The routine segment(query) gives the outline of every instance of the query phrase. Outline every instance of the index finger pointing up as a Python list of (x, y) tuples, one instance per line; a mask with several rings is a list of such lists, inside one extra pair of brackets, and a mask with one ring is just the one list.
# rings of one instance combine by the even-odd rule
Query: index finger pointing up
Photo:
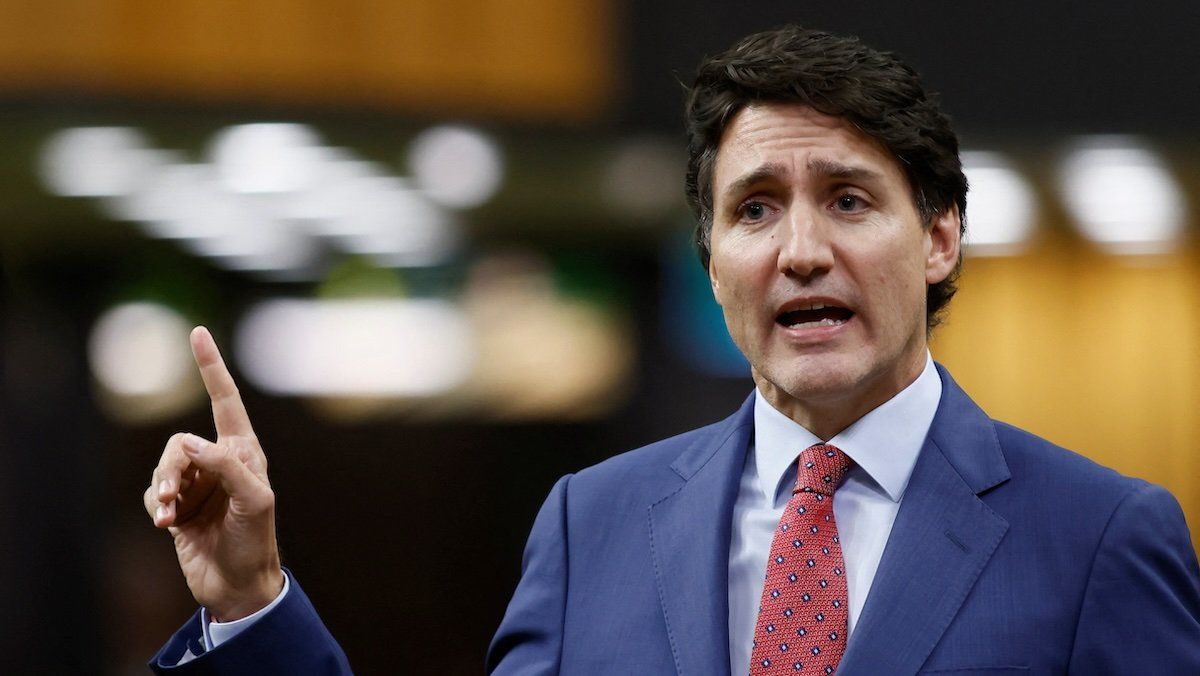
[(190, 340), (193, 354), (199, 368), (203, 382), (211, 400), (214, 421), (218, 436), (247, 436), (253, 434), (249, 418), (235, 383), (224, 362), (212, 336), (204, 326), (197, 326), (191, 333)]

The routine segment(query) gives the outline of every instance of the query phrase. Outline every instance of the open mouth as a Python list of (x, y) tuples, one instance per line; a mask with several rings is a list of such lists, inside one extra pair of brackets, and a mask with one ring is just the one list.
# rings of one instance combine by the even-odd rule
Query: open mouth
[(783, 312), (776, 319), (777, 323), (791, 329), (802, 329), (841, 325), (847, 322), (855, 314), (851, 311), (842, 307), (820, 303), (814, 303), (804, 307)]

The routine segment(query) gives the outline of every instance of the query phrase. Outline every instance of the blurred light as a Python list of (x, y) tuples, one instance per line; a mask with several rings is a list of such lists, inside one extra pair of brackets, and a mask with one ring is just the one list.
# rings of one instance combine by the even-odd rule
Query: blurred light
[(328, 248), (372, 258), (377, 264), (399, 267), (439, 265), (451, 257), (461, 242), (461, 228), (443, 205), (472, 206), (487, 200), (498, 188), (502, 167), (498, 148), (479, 132), (460, 127), (437, 127), (420, 136), (413, 145), (412, 161), (420, 180), (430, 191), (420, 189), (375, 163), (359, 160), (350, 150), (322, 146), (316, 132), (306, 125), (291, 123), (238, 124), (218, 131), (209, 145), (210, 163), (188, 163), (175, 153), (146, 147), (141, 133), (129, 128), (75, 128), (56, 133), (45, 145), (42, 164), (45, 184), (61, 195), (101, 197), (103, 210), (113, 217), (138, 222), (149, 236), (175, 240), (188, 252), (210, 258), (223, 268), (252, 272), (277, 280), (312, 279)]
[(583, 420), (608, 414), (625, 399), (635, 360), (631, 334), (622, 317), (592, 302), (561, 296), (550, 277), (547, 264), (534, 252), (521, 252), (484, 258), (471, 272), (463, 303), (476, 331), (479, 355), (468, 385), (454, 394), (478, 407), (484, 415), (507, 420), (556, 419)]
[(411, 144), (408, 157), (410, 169), (418, 185), (429, 197), (445, 206), (462, 209), (476, 207), (488, 201), (497, 191), (503, 178), (504, 168), (501, 153), (495, 142), (476, 129), (460, 126), (437, 126), (422, 132)]
[[(446, 261), (460, 242), (459, 228), (444, 210), (401, 178), (387, 175), (383, 167), (356, 159), (349, 150), (317, 146), (317, 134), (302, 124), (243, 124), (220, 131), (210, 146), (213, 163), (182, 163), (171, 152), (139, 149), (140, 156), (153, 159), (154, 169), (105, 198), (105, 211), (119, 218), (141, 222), (150, 236), (179, 240), (182, 247), (196, 255), (211, 257), (223, 268), (264, 273), (275, 279), (310, 279), (323, 255), (320, 237), (348, 253), (368, 255), (388, 266), (426, 266)], [(114, 149), (127, 130), (112, 137), (88, 133), (81, 137), (91, 145)], [(52, 147), (79, 145), (76, 134), (68, 134)], [(80, 158), (57, 150), (54, 156), (67, 163)]]
[(183, 317), (169, 307), (149, 302), (135, 302), (117, 306), (104, 313), (94, 325), (89, 341), (88, 350), (91, 369), (97, 381), (110, 392), (119, 395), (163, 395), (186, 384), (192, 365), (188, 335), (191, 327)]
[(1161, 253), (1170, 250), (1180, 235), (1185, 217), (1184, 197), (1160, 156), (1136, 138), (1124, 136), (1097, 136), (1080, 140), (1059, 167), (1058, 178), (1064, 201), (1082, 234), (1111, 252), (1129, 254)]
[(170, 236), (184, 240), (184, 246), (194, 253), (204, 256), (226, 256), (251, 255), (275, 242), (261, 242), (262, 223), (265, 215), (254, 210), (249, 202), (240, 196), (214, 192), (203, 202), (197, 203), (187, 210), (179, 209), (168, 222), (171, 226)]
[(431, 265), (442, 262), (451, 255), (459, 240), (457, 226), (442, 209), (402, 179), (390, 176), (371, 175), (366, 168), (351, 169), (363, 175), (344, 178), (337, 186), (324, 191), (322, 201), (310, 204), (306, 209), (313, 214), (326, 210), (328, 215), (310, 224), (316, 233), (333, 239), (345, 252), (373, 256), (380, 264), (392, 266), (414, 266)]
[(360, 200), (369, 197), (365, 194), (366, 178), (386, 177), (387, 169), (376, 163), (356, 159), (350, 151), (338, 148), (324, 148), (314, 183), (306, 190), (281, 200), (280, 212), (288, 217), (313, 221), (311, 226), (316, 234), (341, 234), (336, 230), (345, 224), (336, 222)]
[(605, 202), (627, 215), (642, 219), (663, 218), (680, 205), (681, 192), (678, 187), (683, 184), (683, 170), (684, 162), (675, 146), (658, 139), (639, 139), (623, 143), (612, 156), (606, 169), (602, 187), (606, 197)]
[(997, 153), (980, 151), (966, 151), (961, 154), (963, 168), (969, 183), (969, 216), (965, 242), (967, 253), (980, 256), (1011, 255), (1026, 249), (1034, 225), (1035, 203), (1033, 191), (1027, 182), (1003, 156)]
[(78, 197), (105, 197), (125, 194), (133, 190), (155, 167), (157, 156), (148, 151), (146, 138), (137, 130), (125, 127), (88, 127), (65, 129), (54, 134), (43, 146), (40, 157), (40, 170), (43, 181), (51, 191), (58, 195)]
[(281, 300), (265, 302), (251, 309), (238, 327), (234, 348), (238, 362), (248, 379), (263, 390), (279, 394), (327, 396), (432, 396), (446, 391), (465, 381), (475, 360), (469, 324), (456, 306), (435, 300), (378, 300)]
[(261, 272), (275, 272), (284, 271), (307, 272), (320, 257), (320, 249), (312, 237), (293, 223), (277, 219), (227, 199), (218, 200), (207, 208), (191, 215), (190, 219), (210, 221), (213, 231), (223, 227), (224, 231), (213, 237), (185, 241), (182, 246), (196, 254), (212, 258), (216, 264), (226, 269)]
[(619, 323), (591, 303), (577, 299), (496, 298), (497, 301), (520, 301), (513, 305), (474, 306), (472, 316), (476, 321), (480, 346), (479, 370), (472, 377), (471, 384), (488, 395), (484, 408), (494, 416), (505, 419), (587, 419), (607, 414), (620, 403), (630, 376), (633, 360), (633, 349), (627, 333)]
[(163, 208), (166, 201), (158, 195), (157, 188), (164, 177), (172, 173), (176, 167), (184, 164), (183, 160), (177, 153), (158, 149), (136, 150), (137, 162), (144, 163), (144, 167), (131, 177), (127, 185), (122, 186), (121, 190), (99, 197), (102, 212), (110, 218), (117, 220), (146, 222), (154, 220), (156, 216), (165, 217), (175, 210)]
[(322, 159), (319, 136), (309, 126), (293, 123), (255, 123), (230, 126), (217, 133), (210, 146), (209, 156), (220, 181), (231, 191), (246, 193), (271, 193), (299, 191), (311, 185), (317, 175)]
[(345, 213), (342, 220), (353, 219), (360, 228), (360, 232), (342, 237), (343, 248), (352, 253), (369, 254), (385, 265), (433, 265), (447, 258), (457, 243), (457, 229), (447, 215), (420, 192), (403, 187), (398, 181), (391, 183), (380, 181), (374, 185), (374, 192), (371, 199), (360, 201)]
[(223, 198), (225, 193), (216, 181), (212, 166), (205, 164), (174, 164), (165, 167), (139, 189), (119, 201), (118, 209), (132, 220), (141, 221), (150, 236), (171, 239), (198, 239), (218, 237), (226, 230), (226, 226), (205, 218), (192, 216), (204, 212), (215, 202)]

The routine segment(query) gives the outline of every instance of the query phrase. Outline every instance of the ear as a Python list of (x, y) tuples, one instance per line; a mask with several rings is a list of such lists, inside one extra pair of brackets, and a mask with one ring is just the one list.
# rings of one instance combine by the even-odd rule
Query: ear
[(936, 216), (927, 231), (926, 284), (936, 284), (946, 279), (959, 263), (961, 247), (961, 217), (957, 205), (952, 206)]
[(714, 298), (718, 305), (723, 305), (721, 296), (722, 290), (720, 285), (718, 272), (715, 260), (711, 255), (711, 250), (708, 265), (708, 274)]

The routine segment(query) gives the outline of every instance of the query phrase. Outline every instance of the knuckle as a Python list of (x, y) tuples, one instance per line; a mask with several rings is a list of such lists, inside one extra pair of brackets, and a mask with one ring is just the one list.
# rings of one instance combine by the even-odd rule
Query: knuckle
[(231, 379), (220, 386), (219, 391), (214, 394), (211, 398), (216, 402), (236, 402), (240, 401), (240, 393), (236, 384)]
[(237, 451), (222, 443), (215, 444), (215, 458), (216, 464), (226, 471), (234, 467), (239, 461), (237, 455)]
[(263, 513), (268, 513), (273, 512), (276, 504), (276, 497), (274, 491), (269, 487), (265, 487), (261, 496), (260, 509)]
[(170, 437), (164, 447), (160, 460), (160, 469), (182, 454), (183, 440), (188, 434), (184, 432), (177, 432)]
[(170, 437), (167, 442), (160, 457), (159, 462), (154, 471), (152, 477), (152, 482), (157, 483), (164, 473), (171, 471), (174, 465), (182, 455), (182, 440), (187, 434), (183, 432), (177, 432)]
[(143, 493), (142, 500), (143, 498), (143, 506), (152, 519), (156, 516), (159, 502), (153, 497), (152, 489), (147, 489), (147, 491)]

